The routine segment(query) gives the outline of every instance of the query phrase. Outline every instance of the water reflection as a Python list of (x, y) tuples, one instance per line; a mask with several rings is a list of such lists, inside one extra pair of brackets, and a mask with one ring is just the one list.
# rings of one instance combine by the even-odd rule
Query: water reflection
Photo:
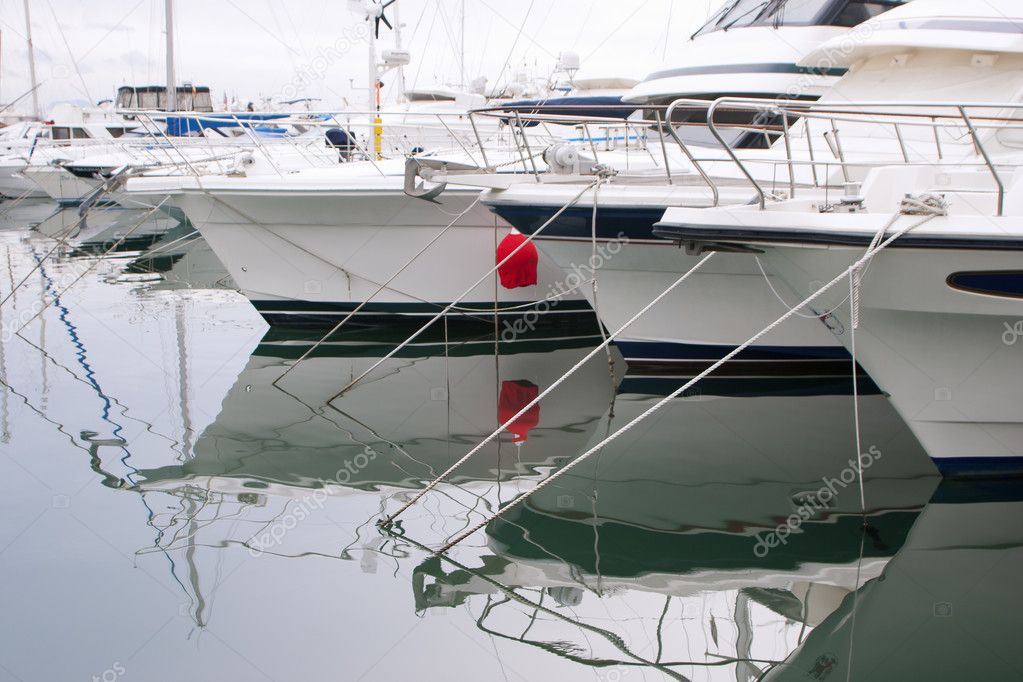
[[(437, 475), (587, 353), (599, 338), (591, 335), (496, 345), (490, 337), (436, 341), (408, 349), (339, 400), (331, 400), (340, 388), (386, 354), (392, 345), (328, 341), (310, 358), (294, 366), (310, 345), (306, 338), (270, 332), (251, 356), (215, 418), (180, 462), (135, 471), (133, 486), (92, 459), (94, 469), (109, 486), (177, 500), (152, 517), (159, 550), (169, 555), (197, 626), (204, 627), (211, 598), (203, 585), (216, 585), (197, 557), (213, 547), (243, 546), (260, 559), (331, 557), (355, 562), (368, 574), (387, 561), (398, 576), (409, 570), (414, 612), (468, 608), (479, 631), (599, 669), (644, 667), (678, 680), (704, 675), (750, 680), (781, 664), (865, 582), (878, 579), (902, 547), (937, 485), (928, 459), (880, 393), (868, 391), (861, 399), (864, 439), (882, 453), (865, 472), (867, 513), (862, 516), (858, 488), (841, 483), (853, 440), (848, 379), (721, 382), (672, 406), (644, 430), (628, 435), (487, 527), (484, 539), (443, 558), (427, 552), (464, 528), (469, 517), (494, 509), (646, 409), (681, 380), (668, 377), (611, 378), (605, 357), (597, 356), (580, 373), (466, 465), (393, 537), (374, 526), (379, 514)], [(350, 509), (355, 498), (364, 516), (344, 519), (355, 539), (312, 521), (318, 510)], [(764, 553), (760, 543), (803, 506), (814, 511), (790, 535)], [(807, 504), (832, 479), (835, 496), (817, 508)]]
[[(129, 252), (101, 261), (24, 233), (0, 235), (0, 288), (11, 300), (0, 308), (0, 441), (4, 449), (11, 519), (35, 502), (21, 467), (41, 482), (47, 509), (64, 493), (83, 541), (72, 552), (51, 529), (3, 530), (15, 549), (1, 554), (7, 582), (19, 585), (8, 613), (23, 613), (55, 590), (68, 589), (61, 615), (77, 631), (101, 631), (104, 658), (86, 668), (97, 647), (63, 638), (61, 659), (47, 661), (38, 642), (57, 642), (56, 634), (18, 640), (3, 665), (46, 672), (21, 678), (67, 679), (123, 659), (144, 640), (155, 643), (126, 666), (143, 680), (197, 668), (202, 679), (237, 679), (239, 654), (271, 679), (312, 678), (344, 654), (343, 678), (489, 679), (506, 668), (526, 679), (935, 679), (1015, 679), (1023, 666), (1010, 641), (1023, 606), (1015, 579), (1023, 568), (1023, 491), (1018, 484), (938, 483), (932, 465), (885, 398), (864, 378), (860, 406), (863, 449), (870, 453), (862, 493), (855, 479), (851, 384), (844, 376), (717, 378), (704, 383), (516, 507), (506, 504), (640, 414), (679, 385), (680, 377), (626, 374), (617, 355), (613, 373), (602, 353), (410, 510), (390, 533), (375, 525), (595, 348), (601, 337), (596, 327), (554, 330), (510, 343), (435, 331), (377, 369), (351, 392), (334, 396), (405, 337), (403, 330), (352, 329), (299, 362), (316, 337), (266, 331), (244, 301), (223, 291), (188, 290), (216, 277), (216, 264), (201, 265), (202, 242), (184, 225), (158, 234), (147, 255)], [(489, 512), (507, 512), (445, 556), (435, 549)], [(139, 570), (163, 588), (155, 597), (134, 584)], [(130, 585), (129, 598), (113, 599), (96, 584)], [(419, 649), (391, 649), (402, 634), (415, 630)], [(236, 633), (231, 652), (197, 646)], [(125, 552), (124, 565), (101, 563), (112, 545)], [(312, 646), (319, 632), (331, 645)]]
[(768, 680), (843, 679), (906, 680), (1019, 679), (1023, 672), (1023, 660), (1015, 642), (1023, 600), (1018, 581), (1023, 560), (1023, 486), (1018, 482), (995, 483), (945, 482), (916, 521), (906, 542), (881, 575), (844, 601), (785, 662), (764, 678)]
[[(382, 486), (414, 488), (436, 477), (476, 442), (513, 415), (589, 351), (595, 338), (589, 336), (510, 344), (495, 355), (493, 339), (464, 339), (453, 343), (412, 347), (381, 367), (341, 399), (331, 400), (339, 390), (389, 352), (391, 345), (323, 344), (315, 355), (294, 366), (291, 362), (308, 348), (308, 341), (270, 335), (261, 344), (225, 399), (219, 415), (197, 441), (193, 456), (178, 465), (140, 472), (147, 488), (187, 479), (217, 490), (270, 492), (287, 496), (335, 483), (347, 488), (374, 490)], [(452, 482), (497, 481), (563, 463), (596, 428), (614, 393), (606, 361), (599, 357), (566, 383), (564, 392), (540, 404), (517, 421), (515, 427), (456, 475)], [(280, 383), (276, 381), (291, 366), (292, 370)]]

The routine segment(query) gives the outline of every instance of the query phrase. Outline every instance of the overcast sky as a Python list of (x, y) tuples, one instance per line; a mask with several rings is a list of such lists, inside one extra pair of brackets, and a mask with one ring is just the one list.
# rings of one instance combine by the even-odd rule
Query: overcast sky
[[(360, 106), (366, 96), (351, 90), (351, 78), (360, 89), (368, 81), (365, 43), (356, 44), (339, 57), (339, 40), (351, 35), (361, 18), (349, 10), (347, 0), (174, 0), (177, 80), (209, 85), (219, 101), (225, 92), (245, 101), (283, 93), (322, 98), (324, 108), (342, 107), (345, 97)], [(582, 75), (619, 75), (640, 78), (672, 56), (672, 47), (685, 39), (722, 0), (466, 0), (466, 80), (485, 75), (492, 84), (526, 68), (546, 76), (561, 51), (575, 51), (582, 57)], [(43, 105), (70, 100), (93, 101), (111, 97), (121, 84), (164, 83), (164, 0), (29, 0)], [(462, 0), (399, 0), (387, 13), (399, 8), (407, 46), (414, 60), (406, 72), (409, 83), (426, 85), (458, 82)], [(29, 88), (23, 0), (0, 0), (2, 43), (0, 102), (10, 101)], [(393, 34), (383, 30), (380, 48), (393, 47)], [(305, 84), (296, 76), (306, 74)]]

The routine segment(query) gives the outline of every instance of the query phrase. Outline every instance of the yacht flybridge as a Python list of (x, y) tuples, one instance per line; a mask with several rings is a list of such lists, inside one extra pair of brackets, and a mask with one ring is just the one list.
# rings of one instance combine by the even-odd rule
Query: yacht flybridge
[(712, 99), (722, 96), (786, 97), (792, 99), (817, 99), (846, 72), (844, 67), (826, 62), (803, 64), (803, 58), (828, 40), (846, 34), (849, 30), (901, 4), (907, 0), (729, 0), (682, 46), (674, 62), (650, 74), (626, 97), (634, 103), (666, 105), (682, 97)]

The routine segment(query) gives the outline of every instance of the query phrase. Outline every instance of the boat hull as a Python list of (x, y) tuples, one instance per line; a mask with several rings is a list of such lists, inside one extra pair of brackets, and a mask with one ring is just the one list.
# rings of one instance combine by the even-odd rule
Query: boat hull
[[(859, 325), (855, 332), (856, 358), (890, 398), (943, 473), (957, 477), (1023, 473), (1023, 333), (1023, 297), (1006, 290), (1000, 295), (978, 293), (953, 286), (958, 273), (989, 273), (1003, 277), (1002, 283), (1023, 280), (1019, 250), (892, 248), (877, 255), (864, 275), (860, 298)], [(823, 249), (779, 245), (766, 249), (765, 257), (793, 288), (808, 290), (831, 279), (863, 255), (862, 249), (836, 247)], [(850, 305), (841, 305), (849, 287), (838, 286), (827, 303), (840, 327), (838, 338), (851, 350), (853, 342)]]
[(27, 168), (23, 174), (47, 196), (62, 206), (75, 206), (81, 203), (84, 198), (96, 190), (101, 184), (99, 180), (81, 178), (58, 166), (40, 166)]
[(0, 198), (43, 198), (48, 196), (30, 180), (23, 175), (27, 164), (11, 164), (5, 163), (0, 166)]
[[(477, 192), (453, 191), (445, 193), (438, 204), (407, 197), (394, 178), (389, 189), (350, 191), (185, 191), (173, 197), (224, 263), (239, 288), (271, 325), (306, 327), (332, 326), (358, 309), (354, 324), (405, 321), (418, 325), (436, 315), (448, 304), (458, 300), (451, 319), (494, 327), (495, 312), (501, 323), (525, 320), (535, 324), (563, 319), (582, 319), (592, 311), (581, 296), (572, 293), (539, 307), (534, 304), (552, 294), (560, 271), (550, 260), (540, 257), (536, 285), (511, 289), (503, 287), (497, 273), (485, 276), (494, 267), (497, 246), (513, 229), (476, 202)], [(462, 213), (456, 224), (437, 236)]]
[[(772, 291), (755, 261), (747, 255), (720, 253), (624, 331), (617, 341), (632, 371), (662, 370), (698, 372), (733, 350), (787, 310)], [(673, 244), (652, 235), (653, 226), (663, 215), (663, 207), (624, 207), (612, 205), (609, 190), (603, 190), (597, 211), (596, 244), (593, 239), (592, 206), (584, 203), (566, 210), (536, 237), (537, 246), (560, 267), (566, 288), (597, 278), (597, 294), (590, 283), (578, 287), (609, 330), (616, 331), (703, 258), (686, 254)], [(767, 335), (724, 369), (742, 375), (757, 375), (765, 372), (816, 373), (848, 372), (848, 356), (834, 336), (815, 319), (800, 319)], [(534, 234), (554, 216), (561, 206), (513, 205), (488, 197), (492, 209), (524, 233)], [(798, 298), (773, 274), (770, 285), (794, 302)]]

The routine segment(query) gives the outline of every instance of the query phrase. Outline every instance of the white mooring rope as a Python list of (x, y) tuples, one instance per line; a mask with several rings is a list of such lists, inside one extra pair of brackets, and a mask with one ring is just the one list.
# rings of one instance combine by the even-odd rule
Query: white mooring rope
[(480, 198), (478, 196), (465, 210), (460, 213), (410, 259), (403, 265), (385, 282), (379, 285), (378, 289), (349, 313), (340, 321), (273, 382), (274, 386), (283, 379), (303, 362), (321, 346), (324, 342), (335, 334), (377, 296), (383, 291), (424, 253), (442, 238), (450, 229), (479, 204)]
[(567, 210), (572, 206), (588, 191), (596, 186), (600, 179), (590, 183), (579, 192), (567, 203), (559, 209), (556, 213), (492, 268), (437, 314), (399, 345), (353, 380), (328, 400), (327, 404), (331, 403), (365, 378), (382, 364), (390, 359), (450, 312), (468, 295), (501, 267), (510, 261), (512, 257), (539, 235)]
[(716, 252), (710, 252), (616, 331), (608, 336), (601, 344), (592, 350), (566, 373), (493, 432), (417, 494), (392, 515), (381, 521), (381, 525), (389, 525), (400, 515), (433, 489), (448, 476), (542, 400), (600, 352), (605, 350), (619, 335), (684, 282), (714, 256)]
[[(935, 211), (922, 220), (898, 231), (882, 243), (867, 250), (865, 254), (852, 265), (806, 299), (689, 381), (580, 456), (537, 484), (532, 490), (521, 494), (496, 513), (487, 516), (481, 521), (442, 547), (441, 552), (447, 551), (489, 523), (520, 504), (531, 495), (549, 485), (583, 461), (640, 423), (763, 337), (839, 283), (848, 277), (851, 272), (861, 268), (878, 253), (907, 233), (934, 218), (939, 214)], [(895, 223), (902, 214), (897, 214), (891, 224)]]

